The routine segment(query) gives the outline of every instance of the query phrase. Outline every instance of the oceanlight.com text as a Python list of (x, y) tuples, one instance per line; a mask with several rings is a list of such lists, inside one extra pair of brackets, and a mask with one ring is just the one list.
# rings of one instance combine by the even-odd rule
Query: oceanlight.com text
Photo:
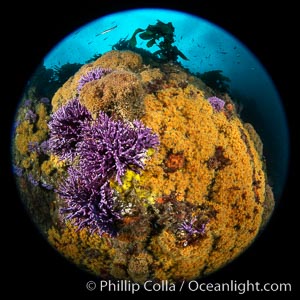
[(209, 292), (236, 292), (239, 294), (243, 294), (247, 292), (292, 292), (292, 287), (291, 283), (268, 283), (252, 282), (248, 280), (245, 282), (239, 282), (236, 280), (232, 280), (228, 282), (218, 283), (203, 283), (195, 281), (191, 281), (186, 283), (188, 286), (188, 290), (192, 291)]
[(139, 284), (129, 280), (105, 281), (103, 280), (99, 282), (90, 281), (85, 284), (88, 291), (111, 292), (129, 292), (133, 294), (139, 291), (154, 292), (181, 292), (184, 290), (201, 293), (218, 292), (232, 292), (240, 294), (255, 292), (264, 292), (268, 293), (277, 292), (288, 293), (292, 291), (292, 284), (279, 282), (268, 283), (252, 282), (249, 280), (242, 282), (235, 280), (231, 280), (227, 282), (218, 283), (218, 282), (211, 283), (199, 282), (195, 280), (189, 281), (182, 281), (181, 283), (177, 284), (164, 280), (157, 282), (149, 280), (143, 284)]

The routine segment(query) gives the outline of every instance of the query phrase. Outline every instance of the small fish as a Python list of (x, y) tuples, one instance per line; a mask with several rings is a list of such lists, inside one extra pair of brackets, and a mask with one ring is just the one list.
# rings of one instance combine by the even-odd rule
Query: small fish
[(96, 34), (96, 36), (102, 35), (108, 33), (116, 28), (117, 28), (118, 25), (116, 25), (112, 27), (103, 31), (100, 33)]
[(219, 53), (221, 54), (225, 54), (224, 55), (228, 53), (224, 51), (220, 51)]

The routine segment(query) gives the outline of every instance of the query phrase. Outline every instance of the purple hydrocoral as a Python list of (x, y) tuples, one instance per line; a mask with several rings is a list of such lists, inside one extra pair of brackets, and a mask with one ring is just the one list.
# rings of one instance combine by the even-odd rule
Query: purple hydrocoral
[(94, 122), (88, 111), (79, 102), (77, 98), (69, 102), (52, 115), (52, 119), (49, 123), (50, 138), (47, 146), (50, 152), (59, 155), (62, 159), (78, 157), (78, 165), (69, 167), (67, 177), (57, 190), (61, 198), (65, 200), (66, 207), (61, 211), (66, 214), (66, 219), (72, 219), (79, 229), (86, 228), (91, 232), (97, 232), (101, 235), (105, 232), (112, 236), (116, 234), (116, 222), (122, 217), (117, 207), (117, 202), (114, 198), (109, 183), (112, 177), (115, 176), (119, 184), (122, 184), (121, 178), (129, 168), (137, 172), (144, 167), (147, 149), (157, 147), (159, 143), (158, 136), (140, 122), (126, 123), (120, 121), (115, 121), (102, 111)]
[(30, 109), (26, 112), (24, 119), (25, 120), (27, 120), (31, 123), (35, 123), (37, 119), (37, 115)]
[(42, 97), (40, 100), (40, 102), (47, 105), (51, 103), (49, 102), (51, 102), (49, 98), (45, 97)]
[(27, 178), (32, 185), (37, 186), (39, 185), (39, 182), (35, 179), (31, 173), (29, 173), (27, 177)]
[(20, 167), (16, 165), (13, 165), (13, 172), (16, 176), (21, 177), (23, 174), (23, 169)]
[(37, 142), (29, 142), (28, 147), (28, 151), (31, 152), (36, 152), (38, 154), (47, 154), (49, 149), (49, 142), (47, 139), (40, 144)]
[(208, 222), (208, 220), (205, 221), (201, 219), (203, 218), (192, 217), (191, 219), (187, 220), (186, 219), (183, 223), (182, 222), (178, 228), (178, 230), (184, 233), (185, 235), (186, 245), (190, 242), (204, 235), (205, 234), (206, 226)]
[(39, 152), (39, 143), (37, 142), (29, 142), (28, 145), (28, 151), (31, 152)]
[(49, 149), (53, 154), (57, 155), (62, 159), (68, 159), (72, 160), (76, 154), (76, 144), (82, 140), (82, 136), (81, 134), (85, 123), (91, 121), (92, 117), (86, 108), (80, 104), (78, 98), (71, 100), (64, 106), (58, 109), (52, 116), (52, 118), (48, 124), (50, 131), (50, 136), (48, 144)]
[(125, 173), (128, 168), (138, 173), (140, 168), (144, 168), (144, 161), (147, 149), (157, 147), (159, 143), (157, 134), (152, 133), (151, 129), (146, 127), (140, 121), (135, 121), (131, 124), (120, 121), (115, 121), (108, 117), (105, 113), (101, 112), (97, 120), (91, 126), (87, 126), (84, 132), (85, 134), (83, 141), (78, 146), (78, 152), (80, 155), (80, 166), (84, 171), (92, 176), (101, 176), (107, 178), (115, 177), (119, 184), (122, 184), (121, 178)]
[(50, 141), (46, 140), (42, 142), (39, 146), (40, 153), (42, 153), (47, 154), (49, 150), (49, 142)]
[(96, 232), (100, 235), (107, 233), (113, 237), (116, 233), (116, 223), (121, 217), (121, 216), (115, 205), (113, 194), (108, 181), (105, 182), (98, 178), (92, 178), (87, 174), (82, 173), (82, 169), (77, 169), (70, 167), (68, 171), (69, 175), (63, 184), (59, 188), (58, 192), (62, 198), (66, 200), (67, 207), (61, 210), (62, 212), (67, 214), (66, 219), (73, 220), (74, 224), (79, 227), (77, 229), (87, 228), (91, 233)]
[(98, 80), (105, 75), (112, 72), (112, 70), (108, 68), (104, 68), (98, 67), (96, 68), (91, 70), (86, 73), (87, 74), (82, 75), (78, 83), (77, 91), (79, 92), (86, 83), (96, 80)]
[(49, 190), (53, 190), (54, 189), (53, 185), (43, 182), (41, 182), (41, 186), (46, 189)]
[(24, 102), (24, 107), (28, 107), (27, 108), (31, 107), (32, 104), (32, 100), (28, 99), (27, 98)]
[(207, 99), (210, 103), (215, 111), (219, 112), (224, 108), (225, 102), (225, 101), (215, 96), (213, 96)]

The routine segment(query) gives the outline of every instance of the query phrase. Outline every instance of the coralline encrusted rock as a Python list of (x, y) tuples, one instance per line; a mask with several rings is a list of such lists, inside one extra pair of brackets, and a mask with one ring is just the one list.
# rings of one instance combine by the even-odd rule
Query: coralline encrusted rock
[(142, 67), (143, 64), (142, 57), (138, 54), (132, 51), (119, 51), (114, 50), (107, 52), (98, 59), (95, 61), (94, 65), (96, 66), (100, 66), (105, 68), (118, 69), (130, 71), (135, 72), (139, 71)]
[(248, 123), (246, 123), (245, 122), (244, 127), (248, 132), (252, 140), (257, 151), (261, 158), (263, 155), (263, 145), (262, 141), (260, 137), (254, 128), (252, 124)]
[[(87, 230), (78, 228), (71, 220), (64, 225), (56, 225), (48, 231), (49, 241), (62, 253), (76, 263), (97, 275), (143, 282), (148, 279), (178, 281), (184, 279), (189, 280), (212, 273), (231, 261), (247, 248), (255, 239), (259, 231), (269, 218), (273, 208), (273, 197), (272, 190), (268, 184), (262, 157), (262, 144), (252, 125), (244, 124), (240, 119), (232, 102), (228, 95), (218, 95), (217, 101), (210, 101), (202, 82), (178, 66), (165, 64), (160, 67), (144, 66), (140, 56), (130, 51), (111, 51), (102, 56), (94, 62), (84, 66), (57, 91), (52, 100), (54, 112), (76, 96), (80, 102), (92, 115), (95, 122), (101, 113), (106, 113), (117, 122), (132, 122), (137, 118), (157, 135), (160, 143), (158, 150), (148, 149), (144, 169), (138, 174), (133, 175), (134, 171), (120, 173), (118, 178), (111, 177), (109, 183), (117, 202), (120, 215), (118, 219), (118, 233), (114, 236), (103, 235), (100, 239), (96, 232), (87, 235)], [(78, 91), (81, 76), (97, 68), (108, 68), (111, 72), (85, 83)], [(93, 251), (86, 251), (90, 244)]]
[(76, 98), (78, 94), (78, 87), (81, 77), (89, 72), (94, 69), (99, 68), (104, 68), (116, 70), (125, 70), (131, 72), (140, 69), (142, 65), (142, 60), (141, 56), (131, 51), (110, 51), (103, 55), (92, 63), (87, 64), (81, 67), (79, 71), (67, 80), (61, 88), (57, 90), (57, 91), (52, 99), (53, 110), (56, 111), (60, 107), (66, 103), (70, 99)]
[(100, 111), (108, 112), (124, 119), (133, 120), (141, 117), (143, 112), (143, 100), (144, 92), (139, 78), (133, 72), (122, 70), (116, 70), (98, 80), (92, 81), (84, 85), (80, 92), (79, 97), (80, 101), (94, 116), (98, 115)]

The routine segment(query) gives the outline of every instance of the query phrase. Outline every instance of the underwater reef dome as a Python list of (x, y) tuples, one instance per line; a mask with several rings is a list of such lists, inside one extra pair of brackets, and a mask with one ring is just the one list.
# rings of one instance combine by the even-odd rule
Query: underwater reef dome
[[(12, 166), (22, 201), (27, 211), (43, 235), (58, 252), (80, 268), (104, 279), (127, 279), (141, 284), (148, 280), (177, 282), (196, 279), (213, 273), (233, 260), (246, 250), (266, 226), (281, 195), (287, 171), (288, 151), (288, 135), (285, 117), (277, 91), (263, 67), (244, 45), (222, 29), (200, 18), (176, 11), (157, 9), (139, 9), (109, 15), (83, 26), (68, 36), (48, 54), (27, 83), (23, 96), (17, 109), (12, 137)], [(267, 113), (271, 104), (272, 114)]]

